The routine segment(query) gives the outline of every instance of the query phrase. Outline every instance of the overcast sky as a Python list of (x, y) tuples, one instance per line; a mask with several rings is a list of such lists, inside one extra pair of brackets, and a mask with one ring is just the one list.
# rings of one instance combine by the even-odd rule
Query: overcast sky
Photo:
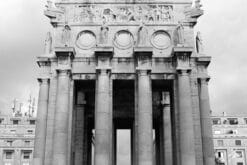
[[(228, 113), (245, 113), (247, 110), (247, 56), (246, 50), (247, 46), (247, 0), (202, 0), (205, 13), (199, 20), (196, 30), (201, 31), (207, 55), (213, 56), (209, 71), (212, 78), (209, 85), (210, 89), (211, 108), (215, 112), (220, 113), (224, 111)], [(43, 14), (45, 4), (45, 0), (8, 0), (1, 2), (0, 9), (0, 110), (6, 110), (10, 111), (12, 99), (16, 98), (22, 101), (27, 101), (30, 93), (37, 98), (38, 84), (36, 80), (37, 74), (36, 56), (43, 54), (45, 36), (50, 27), (48, 19)]]

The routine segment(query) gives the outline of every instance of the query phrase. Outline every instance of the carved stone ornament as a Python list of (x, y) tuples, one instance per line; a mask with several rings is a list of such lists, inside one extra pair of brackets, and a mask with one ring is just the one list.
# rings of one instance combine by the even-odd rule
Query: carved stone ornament
[(110, 23), (129, 23), (133, 22), (158, 23), (167, 23), (173, 21), (173, 6), (171, 5), (146, 4), (138, 5), (128, 4), (120, 5), (122, 4), (116, 5), (117, 4), (112, 5), (100, 4), (101, 5), (89, 4), (85, 4), (81, 5), (77, 5), (73, 6), (73, 13), (69, 13), (69, 22), (78, 23), (97, 23), (101, 22), (101, 23), (105, 22)]
[(168, 33), (164, 31), (158, 31), (154, 33), (151, 38), (151, 42), (154, 47), (158, 49), (166, 49), (170, 47), (171, 45), (171, 39)]
[(202, 40), (201, 33), (199, 32), (197, 32), (196, 39), (196, 47), (197, 53), (203, 53), (204, 51), (203, 43)]
[(78, 47), (82, 49), (89, 49), (95, 46), (96, 44), (96, 37), (94, 33), (90, 31), (83, 31), (79, 33), (76, 39), (76, 43), (77, 47)]
[(118, 32), (115, 36), (114, 41), (113, 41), (115, 46), (118, 48), (123, 49), (127, 49), (132, 47), (134, 42), (134, 40), (132, 34), (128, 31), (122, 30)]
[(46, 37), (45, 44), (45, 52), (44, 50), (45, 54), (50, 54), (52, 47), (52, 39), (51, 34), (52, 33), (48, 32)]

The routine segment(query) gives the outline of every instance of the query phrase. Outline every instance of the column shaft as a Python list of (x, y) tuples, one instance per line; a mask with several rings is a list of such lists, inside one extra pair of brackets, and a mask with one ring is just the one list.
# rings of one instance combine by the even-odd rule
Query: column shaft
[(178, 74), (178, 90), (179, 106), (178, 104), (179, 112), (179, 116), (180, 136), (180, 147), (181, 165), (195, 165), (195, 152), (194, 135), (193, 118), (192, 109), (191, 90), (190, 83), (190, 79), (189, 75), (186, 70), (182, 70), (180, 74)]
[(112, 162), (110, 152), (111, 154), (111, 150), (112, 144), (111, 146), (112, 126), (112, 119), (111, 115), (112, 115), (111, 111), (110, 102), (110, 80), (108, 72), (105, 70), (101, 70), (98, 75), (97, 85), (96, 90), (95, 121), (95, 165), (110, 165)]
[(47, 165), (52, 165), (52, 159), (53, 149), (53, 145), (54, 127), (54, 123), (56, 106), (56, 102), (57, 84), (57, 77), (53, 75), (50, 80), (49, 95), (48, 107), (47, 124), (46, 139), (45, 156), (45, 160), (44, 164)]
[(75, 161), (74, 159), (75, 165), (82, 165), (83, 163), (83, 153), (84, 143), (83, 145), (84, 139), (84, 107), (85, 109), (84, 105), (78, 105), (76, 108), (76, 114), (75, 118), (76, 122), (75, 135)]
[(37, 120), (36, 126), (35, 137), (34, 152), (33, 159), (34, 165), (44, 165), (45, 153), (46, 135), (46, 124), (47, 118), (48, 104), (49, 86), (49, 79), (44, 79), (40, 80), (40, 82), (39, 99), (38, 103)]
[(173, 150), (172, 143), (173, 145), (172, 138), (172, 128), (171, 115), (170, 98), (169, 92), (164, 92), (162, 93), (163, 101), (162, 99), (163, 111), (163, 136), (164, 140), (163, 138), (164, 160), (164, 164), (166, 165), (173, 164)]
[(139, 75), (138, 76), (138, 113), (137, 111), (138, 118), (137, 116), (138, 134), (138, 163), (140, 165), (152, 165), (153, 163), (153, 133), (152, 112), (152, 98), (151, 85), (151, 81), (147, 71), (140, 71)]
[(52, 164), (55, 165), (66, 165), (67, 163), (68, 140), (68, 125), (69, 109), (69, 105), (70, 79), (68, 74), (68, 70), (60, 70), (58, 74), (58, 86), (56, 104), (56, 110), (55, 119), (54, 124), (55, 122), (54, 130), (53, 151), (53, 157)]
[(203, 156), (204, 165), (209, 165), (214, 164), (214, 158), (213, 145), (212, 127), (210, 113), (210, 106), (208, 90), (207, 81), (206, 79), (201, 79), (200, 82), (200, 108), (201, 124), (202, 138)]

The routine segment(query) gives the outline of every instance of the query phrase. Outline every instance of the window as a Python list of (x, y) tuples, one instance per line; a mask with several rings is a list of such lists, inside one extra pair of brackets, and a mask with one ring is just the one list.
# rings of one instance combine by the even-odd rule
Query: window
[(31, 165), (27, 162), (26, 162), (21, 165)]
[(243, 165), (243, 162), (237, 162), (237, 165)]
[(27, 130), (28, 134), (32, 134), (33, 132), (33, 130)]
[(10, 133), (14, 134), (15, 132), (16, 134), (16, 130), (10, 130)]
[(6, 141), (7, 145), (8, 146), (12, 146), (13, 142), (12, 140), (8, 140)]
[(235, 145), (240, 146), (241, 146), (241, 140), (235, 140)]
[(243, 156), (243, 155), (242, 151), (235, 151), (236, 154), (236, 158), (242, 158)]
[(6, 151), (5, 154), (5, 159), (13, 159), (13, 151)]
[(35, 125), (35, 120), (31, 120), (29, 121), (30, 125)]
[(0, 119), (0, 124), (2, 124), (4, 120), (5, 119)]
[(10, 163), (4, 163), (4, 165), (13, 165)]
[(25, 146), (30, 146), (30, 141), (25, 141), (24, 144), (25, 142)]
[(31, 151), (23, 151), (23, 159), (25, 159), (26, 160), (31, 158)]
[(220, 118), (214, 118), (213, 120), (212, 118), (213, 124), (214, 125), (220, 125), (221, 123), (221, 122)]
[(244, 118), (244, 123), (247, 124), (247, 118)]
[(223, 146), (223, 140), (217, 140), (217, 145), (219, 146)]
[(215, 129), (214, 134), (221, 134), (221, 131), (220, 130), (216, 130)]
[(13, 120), (13, 124), (15, 125), (18, 125), (19, 123), (19, 121), (17, 120)]
[(228, 120), (230, 125), (237, 125), (238, 123), (238, 119), (236, 118), (229, 118), (226, 120)]

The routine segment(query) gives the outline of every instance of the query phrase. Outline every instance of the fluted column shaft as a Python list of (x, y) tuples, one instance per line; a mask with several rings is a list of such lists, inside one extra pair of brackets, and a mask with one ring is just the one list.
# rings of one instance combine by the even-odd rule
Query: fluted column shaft
[(180, 147), (181, 165), (195, 165), (195, 154), (194, 133), (193, 120), (192, 107), (191, 90), (190, 83), (190, 79), (189, 74), (187, 70), (180, 70), (178, 74), (178, 94), (179, 102), (178, 106), (179, 110), (179, 116), (180, 136)]
[(35, 135), (34, 154), (33, 158), (34, 164), (35, 165), (44, 165), (45, 153), (46, 135), (46, 124), (48, 107), (48, 103), (49, 87), (49, 79), (40, 79), (40, 84), (39, 97), (38, 104), (37, 119)]
[(70, 71), (68, 70), (59, 70), (58, 73), (58, 86), (57, 91), (56, 106), (55, 119), (54, 124), (55, 122), (54, 130), (53, 151), (53, 157), (52, 164), (55, 165), (66, 165), (67, 163), (68, 142), (68, 123), (69, 111), (69, 107), (70, 77), (69, 75)]
[(208, 89), (208, 85), (207, 78), (201, 78), (200, 81), (200, 98), (199, 96), (200, 102), (200, 111), (201, 123), (202, 139), (203, 155), (203, 159), (204, 165), (210, 165), (214, 164), (214, 160), (213, 143), (212, 138), (213, 140), (212, 131), (212, 127), (210, 113), (210, 105)]
[(110, 165), (112, 160), (110, 159), (112, 158), (110, 154), (111, 148), (112, 125), (112, 121), (110, 103), (110, 81), (109, 72), (103, 69), (99, 71), (98, 75), (96, 91), (95, 120), (95, 165)]
[(164, 147), (163, 145), (164, 151), (164, 164), (167, 165), (173, 164), (173, 159), (172, 142), (172, 132), (171, 111), (170, 100), (170, 96), (169, 92), (163, 92), (162, 95), (162, 99), (163, 97), (161, 104), (162, 102), (163, 110), (163, 125), (164, 131), (163, 129), (164, 136), (163, 134), (164, 140)]
[(138, 116), (137, 120), (138, 130), (138, 138), (137, 136), (138, 142), (138, 165), (152, 165), (153, 163), (153, 132), (152, 111), (152, 101), (151, 82), (150, 77), (147, 71), (148, 70), (140, 70), (138, 74), (138, 110), (137, 114)]

